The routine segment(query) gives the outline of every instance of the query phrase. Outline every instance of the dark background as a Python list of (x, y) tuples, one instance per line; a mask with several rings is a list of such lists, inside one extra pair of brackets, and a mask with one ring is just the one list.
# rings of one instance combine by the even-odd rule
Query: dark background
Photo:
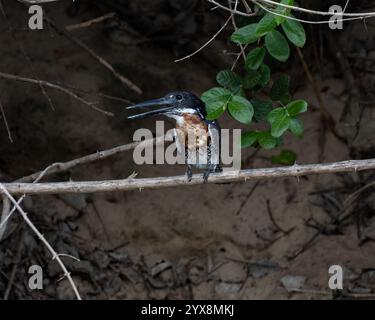
[[(374, 227), (375, 198), (370, 187), (351, 203), (344, 202), (352, 193), (374, 180), (374, 174), (370, 172), (317, 176), (225, 185), (211, 185), (105, 194), (57, 196), (35, 196), (26, 198), (24, 205), (32, 220), (58, 252), (77, 256), (80, 262), (64, 258), (83, 297), (89, 299), (267, 299), (290, 298), (330, 299), (334, 297), (371, 298), (375, 288)], [(202, 0), (108, 1), (61, 1), (44, 6), (45, 15), (60, 29), (113, 12), (115, 17), (94, 25), (68, 32), (110, 63), (121, 73), (142, 89), (141, 96), (125, 86), (83, 49), (46, 22), (42, 31), (29, 31), (27, 9), (17, 1), (1, 0), (7, 17), (0, 15), (0, 72), (58, 83), (115, 114), (111, 118), (61, 92), (48, 88), (44, 94), (38, 85), (0, 78), (0, 99), (9, 128), (8, 132), (2, 115), (0, 127), (0, 181), (11, 181), (44, 168), (52, 163), (74, 159), (96, 151), (131, 142), (133, 133), (139, 127), (154, 129), (154, 119), (128, 123), (126, 107), (129, 103), (162, 96), (169, 91), (188, 90), (198, 95), (215, 85), (215, 76), (219, 70), (230, 68), (238, 48), (227, 39), (233, 30), (231, 23), (218, 38), (200, 53), (180, 63), (173, 61), (200, 48), (222, 25), (229, 15)], [(290, 74), (294, 97), (308, 100), (310, 108), (303, 117), (306, 133), (302, 141), (287, 135), (283, 145), (276, 150), (254, 152), (253, 147), (243, 151), (243, 168), (271, 167), (270, 157), (284, 149), (292, 150), (298, 154), (298, 164), (374, 158), (375, 135), (374, 84), (375, 52), (374, 19), (344, 23), (343, 31), (332, 31), (325, 25), (305, 25), (309, 40), (302, 52), (323, 101), (319, 100), (295, 51), (284, 65), (269, 61), (274, 77), (282, 73)], [(65, 299), (74, 297), (67, 280), (58, 281), (62, 273), (45, 249), (16, 214), (8, 226), (4, 239), (0, 243), (0, 297), (8, 299)], [(184, 166), (136, 166), (129, 151), (109, 159), (78, 167), (66, 173), (48, 177), (48, 181), (123, 179), (136, 171), (141, 178), (184, 174)], [(329, 267), (332, 263), (341, 265), (345, 272), (345, 290), (335, 297), (327, 286)], [(33, 264), (42, 265), (44, 272), (44, 290), (28, 290), (28, 267)], [(372, 1), (350, 1), (347, 12), (374, 11), (375, 5)], [(327, 10), (330, 3), (344, 6), (346, 1), (303, 1), (303, 7)], [(343, 141), (336, 138), (321, 114), (322, 105), (328, 110)], [(238, 124), (225, 115), (219, 121), (223, 128), (238, 128)], [(297, 292), (287, 291), (288, 286), (297, 280)], [(245, 25), (249, 20), (238, 18), (238, 26)], [(308, 15), (306, 19), (325, 19)]]

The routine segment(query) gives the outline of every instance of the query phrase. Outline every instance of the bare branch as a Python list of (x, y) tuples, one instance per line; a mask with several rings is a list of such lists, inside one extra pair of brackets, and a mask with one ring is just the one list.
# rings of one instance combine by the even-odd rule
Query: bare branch
[[(235, 18), (235, 14), (232, 12), (231, 16), (232, 24), (234, 28), (235, 31), (239, 30), (238, 29)], [(244, 61), (246, 61), (246, 55), (244, 47), (242, 44), (239, 44), (240, 50), (243, 57)], [(236, 0), (233, 10), (236, 11), (237, 9), (238, 4), (238, 0)], [(231, 10), (232, 8), (231, 1), (233, 0), (228, 0), (228, 5)], [(234, 64), (231, 70), (233, 70), (235, 66), (235, 64)]]
[[(103, 160), (104, 159), (133, 149), (141, 143), (141, 142), (134, 142), (129, 144), (118, 146), (104, 151), (98, 152), (76, 159), (63, 163), (55, 163), (49, 166), (47, 171), (46, 169), (44, 170), (19, 179), (15, 182), (30, 182), (36, 180), (44, 171), (43, 177), (53, 174), (63, 172), (71, 169), (79, 165), (86, 164), (99, 160)], [(154, 144), (157, 145), (165, 143), (164, 135), (147, 141), (142, 141), (142, 143), (146, 146)]]
[[(14, 261), (12, 269), (10, 274), (8, 283), (7, 287), (3, 296), (4, 301), (8, 300), (9, 297), (13, 286), (15, 281), (18, 266), (22, 257), (22, 253), (24, 238), (24, 234), (23, 229), (21, 229), (21, 233), (18, 238), (18, 242), (16, 251), (13, 257), (13, 261)], [(9, 201), (8, 197), (7, 200)]]
[[(43, 20), (47, 22), (56, 32), (64, 36), (85, 51), (94, 58), (115, 76), (119, 80), (126, 86), (138, 94), (142, 94), (142, 90), (135, 84), (129, 79), (121, 74), (116, 70), (114, 68), (110, 63), (96, 53), (89, 47), (79, 39), (73, 36), (67, 31), (64, 29), (62, 29), (58, 26), (51, 20), (44, 15)], [(32, 2), (28, 1), (26, 3), (22, 2), (26, 7)]]
[[(107, 192), (150, 189), (164, 188), (168, 187), (204, 184), (201, 175), (194, 175), (189, 183), (185, 176), (179, 176), (139, 179), (130, 178), (119, 180), (72, 182), (44, 183), (4, 183), (3, 186), (12, 194), (48, 194), (71, 193), (88, 193)], [(243, 170), (239, 172), (231, 171), (211, 175), (208, 183), (243, 182), (250, 180), (270, 179), (286, 177), (296, 177), (314, 174), (335, 173), (354, 172), (366, 170), (375, 170), (375, 159), (369, 159), (367, 160), (353, 160), (331, 163), (322, 164), (296, 165), (288, 167), (281, 167)]]
[(198, 49), (192, 53), (182, 58), (176, 60), (173, 62), (180, 62), (187, 59), (191, 58), (193, 56), (198, 53), (210, 44), (225, 28), (229, 22), (230, 20), (231, 22), (232, 15), (230, 15), (221, 28), (205, 43)]
[(9, 213), (10, 209), (10, 202), (8, 198), (4, 195), (2, 197), (3, 202), (2, 207), (2, 212), (0, 222), (1, 223), (0, 228), (0, 241), (1, 241), (3, 237), (6, 230), (7, 225), (6, 221), (5, 221)]
[[(0, 1), (0, 10), (2, 14), (5, 19), (11, 36), (18, 46), (21, 52), (28, 64), (33, 77), (34, 78), (38, 78), (36, 74), (36, 72), (31, 61), (31, 59), (27, 53), (26, 50), (23, 45), (17, 38), (15, 34), (14, 29), (9, 21), (3, 5), (1, 0)], [(44, 95), (52, 110), (55, 110), (54, 105), (51, 98), (50, 97), (47, 93), (43, 85), (39, 84), (42, 94)]]
[(246, 10), (246, 13), (251, 13), (253, 12), (251, 8), (247, 2), (246, 0), (241, 0)]
[(13, 143), (13, 141), (11, 133), (6, 116), (4, 108), (0, 99), (0, 112), (3, 118), (4, 124), (8, 134), (8, 137), (11, 143)]
[[(256, 1), (265, 3), (273, 5), (291, 9), (293, 10), (311, 14), (326, 16), (333, 16), (332, 12), (328, 11), (324, 11), (312, 10), (304, 8), (277, 2), (276, 1), (268, 0), (256, 0)], [(375, 12), (371, 12), (353, 13), (347, 13), (343, 12), (341, 16), (354, 17), (363, 17), (367, 16), (367, 17), (371, 16), (375, 16)], [(346, 7), (347, 7), (348, 1), (347, 2), (343, 11), (345, 11)], [(250, 0), (253, 2), (255, 1)]]
[(18, 0), (19, 2), (31, 4), (40, 4), (53, 2), (60, 1), (58, 0)]
[(3, 194), (11, 201), (23, 218), (24, 220), (31, 229), (44, 244), (52, 255), (52, 259), (57, 261), (63, 271), (69, 282), (72, 287), (77, 299), (81, 301), (81, 298), (77, 288), (70, 274), (62, 261), (60, 257), (45, 238), (39, 231), (36, 227), (28, 217), (27, 214), (21, 207), (18, 203), (0, 182), (0, 188)]
[(119, 80), (133, 91), (139, 94), (142, 94), (142, 90), (128, 78), (121, 74), (116, 70), (114, 68), (109, 62), (100, 56), (96, 53), (84, 43), (64, 30), (59, 28), (54, 22), (47, 18), (44, 18), (57, 32), (63, 35), (85, 51), (94, 58), (107, 69)]
[(209, 2), (222, 9), (238, 15), (247, 16), (245, 17), (257, 15), (256, 13), (247, 13), (237, 10), (232, 10), (229, 8), (221, 4), (214, 0), (206, 0)]
[(110, 12), (110, 13), (104, 15), (87, 21), (77, 24), (67, 26), (64, 28), (68, 31), (71, 31), (79, 29), (88, 27), (94, 24), (99, 23), (106, 20), (111, 18), (115, 16), (116, 15), (114, 12)]
[[(257, 5), (265, 11), (274, 15), (282, 17), (291, 20), (297, 21), (308, 24), (327, 24), (331, 22), (330, 18), (327, 20), (322, 20), (316, 21), (299, 19), (289, 15), (282, 14), (270, 9), (260, 3), (265, 3), (269, 4), (269, 0), (248, 0)], [(335, 22), (339, 22), (359, 20), (366, 20), (364, 19), (375, 17), (375, 12), (369, 12), (367, 13), (344, 13), (340, 16), (349, 16), (349, 18), (335, 19)], [(237, 15), (246, 16), (248, 17), (256, 15), (256, 13), (250, 13), (244, 12), (237, 10), (233, 10), (221, 4), (214, 0), (206, 0), (209, 2), (224, 10), (231, 12)], [(285, 5), (280, 3), (275, 3), (279, 6), (285, 7), (289, 8), (290, 7), (294, 10), (303, 11), (309, 13), (326, 16), (331, 16), (335, 15), (331, 12), (316, 11), (298, 7)]]
[[(307, 24), (328, 24), (332, 21), (330, 19), (326, 20), (321, 20), (317, 21), (307, 20), (296, 18), (290, 15), (285, 15), (269, 9), (256, 0), (249, 0), (252, 2), (257, 5), (265, 11), (272, 14), (276, 16), (282, 17), (286, 19), (297, 21)], [(335, 22), (341, 22), (359, 20), (363, 20), (369, 18), (375, 17), (373, 14), (375, 13), (370, 13), (370, 14), (362, 16), (355, 16), (348, 18), (335, 19)], [(334, 14), (330, 13), (331, 17), (332, 16)]]
[[(16, 210), (16, 206), (12, 206), (14, 207), (10, 210), (7, 210), (8, 212), (6, 215), (4, 211), (1, 219), (0, 226), (0, 230), (4, 227), (5, 229), (8, 220), (9, 220), (12, 215)], [(33, 180), (34, 180), (33, 183), (36, 183), (40, 181), (47, 173), (52, 167), (53, 169), (53, 165), (50, 165), (42, 171), (37, 173), (37, 174)], [(24, 199), (25, 199), (26, 195), (22, 195), (18, 200), (17, 203), (20, 205)]]
[(96, 103), (88, 101), (84, 99), (70, 90), (60, 85), (50, 82), (42, 80), (33, 79), (11, 74), (0, 72), (0, 77), (10, 80), (14, 80), (19, 81), (26, 82), (38, 85), (42, 85), (53, 89), (58, 90), (68, 95), (82, 103), (99, 112), (103, 113), (108, 116), (114, 116), (114, 114), (108, 111), (102, 109), (98, 107)]

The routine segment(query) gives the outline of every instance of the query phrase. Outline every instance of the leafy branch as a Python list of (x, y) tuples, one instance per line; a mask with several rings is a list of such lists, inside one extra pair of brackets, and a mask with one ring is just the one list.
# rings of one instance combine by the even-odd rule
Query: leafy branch
[[(262, 17), (252, 18), (260, 21), (249, 23), (240, 28), (236, 29), (230, 37), (231, 41), (242, 47), (240, 51), (247, 50), (243, 68), (237, 73), (232, 70), (221, 70), (215, 78), (219, 86), (210, 89), (202, 94), (201, 99), (205, 103), (208, 119), (212, 120), (217, 119), (226, 112), (237, 121), (250, 127), (252, 123), (266, 122), (268, 129), (263, 131), (253, 130), (242, 133), (241, 147), (260, 147), (266, 149), (272, 149), (282, 144), (282, 138), (288, 130), (298, 138), (302, 138), (304, 133), (304, 127), (298, 115), (307, 111), (307, 102), (303, 100), (294, 100), (290, 90), (290, 76), (284, 75), (272, 81), (271, 69), (265, 62), (268, 57), (284, 64), (289, 58), (291, 50), (290, 45), (300, 48), (304, 47), (306, 40), (306, 34), (302, 24), (298, 21), (287, 18), (292, 17), (291, 10), (288, 6), (293, 6), (295, 0), (281, 0), (280, 5), (275, 10), (279, 15), (267, 12), (256, 6), (252, 10)], [(267, 96), (261, 100), (259, 96)]]

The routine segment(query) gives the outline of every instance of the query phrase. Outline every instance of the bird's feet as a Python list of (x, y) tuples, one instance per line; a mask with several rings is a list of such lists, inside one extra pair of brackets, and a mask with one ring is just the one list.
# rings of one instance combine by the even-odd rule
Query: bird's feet
[(209, 176), (211, 172), (222, 172), (222, 167), (221, 169), (220, 165), (214, 165), (216, 166), (212, 166), (205, 171), (203, 175), (204, 184), (205, 183), (209, 182), (208, 181)]
[(192, 167), (189, 165), (188, 164), (186, 173), (187, 175), (187, 180), (189, 183), (192, 179), (192, 175), (193, 175), (192, 171)]
[(211, 170), (210, 169), (206, 170), (203, 174), (203, 178), (204, 184), (208, 182), (208, 178), (211, 172)]

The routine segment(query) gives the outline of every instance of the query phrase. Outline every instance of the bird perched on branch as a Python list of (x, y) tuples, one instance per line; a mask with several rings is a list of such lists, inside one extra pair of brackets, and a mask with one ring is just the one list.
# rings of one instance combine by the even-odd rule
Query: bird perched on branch
[(210, 173), (221, 171), (220, 162), (220, 147), (221, 143), (220, 134), (220, 126), (216, 120), (206, 120), (206, 112), (204, 103), (192, 93), (182, 91), (180, 92), (172, 92), (159, 99), (149, 100), (129, 107), (126, 109), (140, 109), (157, 106), (160, 108), (128, 117), (128, 119), (139, 119), (155, 115), (162, 115), (174, 120), (176, 123), (176, 127), (174, 131), (174, 136), (178, 153), (185, 157), (185, 162), (187, 165), (187, 172), (188, 182), (192, 177), (192, 167), (205, 170), (203, 178), (206, 183)]

